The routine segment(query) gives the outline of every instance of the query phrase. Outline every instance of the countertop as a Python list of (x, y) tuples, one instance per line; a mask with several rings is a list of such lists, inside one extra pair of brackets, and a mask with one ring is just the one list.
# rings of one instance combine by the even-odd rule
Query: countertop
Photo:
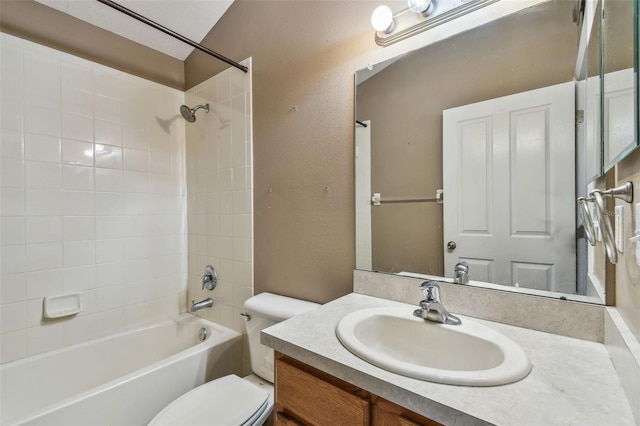
[(533, 367), (531, 373), (520, 381), (507, 385), (491, 387), (466, 387), (440, 384), (408, 378), (379, 368), (362, 360), (343, 347), (335, 335), (335, 328), (340, 319), (350, 312), (370, 307), (403, 306), (412, 311), (415, 306), (353, 293), (328, 303), (319, 308), (262, 330), (262, 343), (276, 350), (422, 415), (447, 425), (579, 425), (618, 426), (635, 424), (631, 410), (605, 346), (601, 344), (473, 318), (469, 319), (499, 331), (520, 345), (530, 358)]

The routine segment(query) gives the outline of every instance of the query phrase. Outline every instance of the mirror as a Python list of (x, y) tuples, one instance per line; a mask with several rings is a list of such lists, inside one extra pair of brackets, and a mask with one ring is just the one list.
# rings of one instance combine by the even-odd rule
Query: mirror
[(603, 101), (602, 105), (603, 139), (603, 158), (604, 170), (607, 171), (634, 150), (638, 145), (638, 139), (636, 135), (636, 126), (634, 118), (636, 116), (634, 90), (636, 76), (634, 72), (634, 43), (630, 41), (635, 39), (634, 30), (636, 16), (634, 0), (602, 0), (602, 6), (604, 11), (602, 24), (603, 38)]
[[(576, 185), (586, 185), (584, 174), (585, 153), (581, 145), (576, 151), (576, 68), (580, 29), (572, 20), (574, 2), (554, 0), (536, 5), (356, 73), (356, 268), (403, 275), (452, 277), (455, 264), (464, 260), (470, 265), (469, 278), (495, 288), (590, 301), (587, 274), (575, 271), (587, 271), (586, 256), (577, 252), (576, 211)], [(440, 204), (436, 192), (444, 188), (444, 204)], [(380, 205), (372, 205), (372, 195), (377, 194)], [(575, 170), (576, 158), (582, 163)]]

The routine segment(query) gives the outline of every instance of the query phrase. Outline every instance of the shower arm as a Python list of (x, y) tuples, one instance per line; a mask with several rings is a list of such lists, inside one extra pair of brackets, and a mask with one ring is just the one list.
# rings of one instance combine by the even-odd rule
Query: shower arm
[(230, 65), (241, 70), (246, 73), (248, 72), (248, 67), (242, 65), (208, 48), (185, 37), (180, 34), (157, 23), (111, 0), (96, 0), (101, 3), (129, 16), (168, 35), (181, 41)]

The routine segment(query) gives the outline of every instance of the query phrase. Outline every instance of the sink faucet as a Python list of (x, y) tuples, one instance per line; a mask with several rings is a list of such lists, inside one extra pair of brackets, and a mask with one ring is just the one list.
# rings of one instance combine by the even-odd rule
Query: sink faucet
[(458, 284), (469, 284), (469, 265), (465, 260), (456, 264), (454, 270), (454, 282)]
[(211, 298), (207, 298), (199, 302), (192, 301), (192, 304), (190, 310), (193, 313), (201, 309), (208, 308), (213, 306), (213, 302)]
[(420, 309), (416, 309), (413, 313), (414, 316), (427, 320), (450, 325), (457, 325), (461, 324), (461, 320), (447, 311), (441, 303), (440, 298), (440, 289), (439, 285), (431, 281), (425, 281), (419, 286), (423, 291), (425, 299), (419, 302)]

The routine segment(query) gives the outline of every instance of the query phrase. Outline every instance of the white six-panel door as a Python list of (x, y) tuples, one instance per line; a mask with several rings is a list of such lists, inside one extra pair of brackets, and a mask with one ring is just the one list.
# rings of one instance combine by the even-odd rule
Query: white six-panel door
[[(514, 286), (572, 293), (576, 290), (575, 259), (575, 137), (574, 82), (557, 85), (450, 109), (443, 112), (443, 162), (445, 274), (451, 278), (455, 263), (464, 260), (470, 264), (470, 279)], [(446, 249), (449, 242), (455, 242), (455, 249)]]

